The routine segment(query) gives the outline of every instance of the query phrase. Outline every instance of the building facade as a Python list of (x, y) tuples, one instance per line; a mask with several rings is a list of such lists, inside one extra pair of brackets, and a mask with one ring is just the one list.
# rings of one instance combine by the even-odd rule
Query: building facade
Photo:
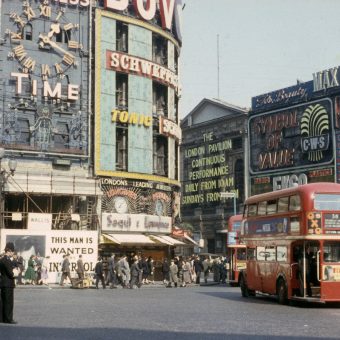
[(181, 43), (179, 23), (176, 19), (181, 9), (175, 1), (151, 1), (147, 10), (141, 2), (130, 2), (119, 8), (109, 2), (104, 2), (102, 7), (97, 7), (95, 15), (96, 28), (95, 43), (95, 92), (94, 173), (99, 179), (100, 187), (103, 193), (101, 200), (101, 224), (102, 232), (100, 244), (102, 253), (117, 252), (141, 252), (146, 256), (153, 256), (157, 261), (168, 255), (169, 245), (176, 240), (162, 238), (171, 234), (173, 226), (179, 213), (179, 192), (180, 188), (178, 168), (179, 141), (181, 137), (181, 132), (178, 122), (179, 118), (178, 105), (180, 95), (179, 74), (179, 59)]
[(226, 253), (227, 219), (241, 210), (247, 190), (244, 169), (246, 136), (247, 110), (218, 100), (203, 99), (183, 120), (181, 124), (183, 136), (181, 147), (181, 179), (182, 185), (181, 208), (181, 216), (183, 221), (191, 224), (194, 228), (196, 240), (203, 240), (201, 252), (218, 253)]
[[(90, 2), (83, 0), (73, 4), (51, 1), (36, 1), (2, 0), (1, 5), (1, 43), (0, 47), (1, 61), (0, 76), (2, 80), (0, 89), (2, 102), (0, 116), (1, 147), (5, 149), (5, 157), (2, 161), (2, 166), (6, 166), (7, 157), (15, 158), (18, 165), (14, 177), (9, 178), (4, 185), (4, 205), (1, 210), (1, 221), (6, 228), (26, 228), (29, 221), (29, 213), (50, 213), (49, 221), (51, 229), (62, 229), (66, 228), (83, 229), (95, 228), (91, 217), (96, 199), (95, 181), (90, 176), (90, 145), (89, 130), (90, 126), (89, 69)], [(13, 217), (12, 212), (21, 213)]]
[(339, 182), (339, 171), (338, 167), (339, 157), (339, 94), (340, 86), (337, 67), (331, 69), (318, 72), (313, 75), (313, 80), (298, 84), (253, 98), (249, 121), (249, 172), (251, 195), (314, 182)]
[[(150, 251), (147, 255), (154, 255), (160, 258), (168, 255), (175, 245), (183, 243), (169, 236), (179, 214), (179, 196), (178, 151), (181, 132), (178, 122), (178, 104), (180, 96), (179, 73), (179, 59), (181, 43), (181, 3), (175, 0), (150, 0), (147, 5), (142, 1), (41, 0), (1, 0), (0, 4), (1, 22), (0, 52), (1, 60), (0, 74), (1, 78), (0, 145), (5, 151), (0, 163), (4, 170), (1, 174), (1, 245), (8, 240), (27, 243), (26, 239), (43, 237), (44, 241), (39, 243), (40, 253), (62, 255), (70, 251), (74, 263), (78, 254), (76, 249), (88, 249), (89, 263), (95, 262), (97, 254)], [(15, 159), (18, 163), (13, 177), (6, 161)], [(56, 261), (52, 266), (57, 273), (58, 266)]]

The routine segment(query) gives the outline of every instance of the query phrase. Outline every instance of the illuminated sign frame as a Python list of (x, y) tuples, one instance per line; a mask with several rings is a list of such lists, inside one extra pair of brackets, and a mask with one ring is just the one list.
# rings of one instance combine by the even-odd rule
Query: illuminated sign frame
[(182, 138), (182, 131), (180, 127), (174, 122), (168, 119), (161, 115), (160, 117), (159, 115), (159, 130), (160, 134), (167, 136), (169, 136), (174, 138), (177, 140), (181, 140)]
[(335, 182), (335, 171), (333, 165), (328, 165), (330, 166), (316, 168), (306, 169), (303, 171), (297, 171), (274, 173), (261, 176), (251, 176), (250, 180), (251, 184), (251, 195), (254, 195), (292, 187), (309, 183), (322, 182)]
[[(174, 14), (178, 15), (177, 10), (177, 0), (159, 0), (159, 11), (161, 19), (162, 27), (165, 31), (165, 29), (171, 30), (172, 25), (174, 17)], [(156, 15), (157, 8), (157, 4), (156, 0), (148, 0), (147, 4), (145, 7), (144, 0), (134, 0), (132, 3), (135, 11), (140, 18), (146, 21), (151, 21)], [(128, 0), (104, 0), (104, 8), (110, 10), (114, 10), (118, 11), (123, 12), (128, 10), (129, 2)]]
[[(285, 171), (292, 171), (298, 169), (314, 168), (330, 164), (334, 161), (333, 142), (333, 104), (330, 98), (325, 98), (316, 101), (300, 104), (286, 108), (259, 114), (251, 116), (248, 122), (249, 139), (248, 146), (250, 151), (249, 158), (249, 168), (250, 174), (255, 175), (267, 174)], [(322, 140), (328, 147), (325, 152), (325, 147), (319, 149), (315, 146), (314, 152), (324, 152), (322, 155), (325, 160), (321, 162), (320, 155), (314, 159), (311, 155), (311, 151), (307, 146), (305, 152), (302, 151), (302, 146), (312, 142), (317, 144), (321, 141), (322, 134), (319, 136), (311, 136), (307, 134), (303, 135), (304, 127), (313, 116), (324, 116), (327, 114), (328, 120), (328, 129), (326, 134), (330, 136), (327, 140), (323, 139)], [(309, 112), (322, 108), (322, 103), (326, 110), (318, 112)], [(311, 140), (304, 142), (306, 136)]]
[(106, 69), (121, 72), (129, 74), (131, 73), (146, 77), (171, 87), (175, 89), (178, 94), (179, 91), (179, 84), (178, 75), (174, 72), (169, 69), (158, 64), (145, 59), (126, 54), (121, 52), (106, 50)]

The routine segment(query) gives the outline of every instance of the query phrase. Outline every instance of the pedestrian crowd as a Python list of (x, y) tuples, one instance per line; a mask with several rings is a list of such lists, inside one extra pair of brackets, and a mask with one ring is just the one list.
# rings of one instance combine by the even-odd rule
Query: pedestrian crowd
[(16, 275), (15, 279), (17, 285), (24, 285), (22, 284), (31, 285), (48, 285), (47, 281), (48, 279), (49, 256), (45, 257), (41, 257), (39, 253), (36, 255), (31, 255), (26, 264), (23, 257), (14, 252), (12, 260), (13, 266), (16, 270)]
[[(14, 244), (10, 242), (6, 244), (4, 253), (0, 255), (0, 287), (1, 291), (0, 308), (0, 322), (7, 323), (16, 323), (13, 318), (13, 311), (15, 280), (16, 278), (18, 284), (47, 284), (49, 261), (49, 257), (43, 258), (38, 255), (31, 255), (28, 261), (26, 271), (23, 259), (15, 253)], [(98, 290), (100, 281), (103, 288), (117, 288), (120, 286), (124, 288), (137, 289), (146, 284), (155, 284), (155, 262), (151, 256), (147, 257), (135, 254), (125, 255), (117, 255), (113, 254), (105, 261), (100, 257), (97, 262), (94, 270), (95, 274), (95, 285)], [(176, 256), (169, 261), (165, 258), (162, 263), (161, 270), (164, 285), (168, 288), (175, 287), (185, 287), (192, 284), (200, 284), (201, 275), (203, 274), (204, 280), (207, 284), (209, 273), (213, 273), (214, 281), (220, 283), (225, 283), (227, 276), (228, 260), (223, 257), (219, 257), (212, 260), (210, 257), (202, 258), (196, 255), (189, 257)], [(64, 286), (64, 281), (69, 279), (72, 284), (69, 255), (64, 255), (61, 267), (61, 276), (60, 285)], [(78, 282), (81, 288), (85, 275), (84, 265), (82, 259), (82, 254), (78, 257), (76, 271), (78, 275)]]
[[(100, 283), (103, 289), (107, 287), (112, 289), (120, 287), (124, 288), (137, 289), (144, 285), (155, 284), (155, 262), (151, 256), (147, 257), (135, 254), (123, 255), (117, 255), (113, 254), (107, 259), (103, 260), (103, 258), (99, 257), (94, 270), (95, 287), (98, 289)], [(212, 271), (215, 282), (225, 283), (227, 275), (227, 258), (219, 257), (213, 260), (208, 257), (202, 258), (194, 255), (190, 257), (177, 256), (170, 260), (165, 258), (161, 265), (160, 271), (163, 276), (163, 283), (167, 288), (174, 287), (184, 287), (194, 284), (200, 284), (202, 274), (206, 283), (209, 275)], [(60, 285), (64, 286), (64, 279), (69, 278), (71, 283), (72, 281), (70, 274), (70, 264), (67, 256), (65, 254), (62, 265), (62, 273)], [(78, 275), (80, 287), (82, 287), (82, 281), (84, 278), (84, 268), (80, 254), (77, 264), (76, 271)]]
[(131, 254), (118, 256), (113, 253), (108, 260), (104, 262), (102, 258), (99, 258), (95, 268), (95, 276), (96, 278), (95, 285), (97, 289), (100, 281), (103, 288), (107, 286), (113, 289), (119, 287), (135, 289), (139, 288), (144, 284), (154, 284), (155, 264), (153, 259), (151, 256), (147, 257), (140, 255)]
[(202, 258), (196, 255), (194, 255), (186, 258), (181, 256), (178, 256), (171, 260), (169, 265), (167, 258), (163, 261), (162, 270), (166, 287), (171, 288), (172, 286), (177, 287), (185, 287), (193, 283), (200, 284), (201, 275), (203, 272), (204, 282), (207, 283), (209, 275), (212, 271), (214, 279), (214, 282), (221, 283), (226, 283), (228, 263), (226, 258), (222, 257), (218, 257), (212, 260), (209, 256)]

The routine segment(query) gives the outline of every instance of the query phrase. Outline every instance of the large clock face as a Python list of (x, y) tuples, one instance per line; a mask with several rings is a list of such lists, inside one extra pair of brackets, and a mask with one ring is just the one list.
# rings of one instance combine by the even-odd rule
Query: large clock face
[(155, 202), (155, 212), (158, 216), (162, 216), (164, 212), (164, 207), (163, 203), (161, 199), (157, 199)]
[(12, 27), (6, 30), (6, 34), (10, 39), (12, 50), (12, 55), (19, 63), (19, 70), (24, 73), (28, 73), (39, 76), (44, 80), (57, 77), (63, 78), (65, 73), (69, 68), (77, 66), (77, 56), (82, 48), (79, 39), (79, 25), (71, 22), (67, 18), (67, 8), (55, 4), (51, 1), (48, 0), (31, 5), (30, 1), (23, 1), (23, 9), (22, 13), (10, 12), (10, 18), (13, 23)]
[(128, 204), (126, 198), (121, 196), (116, 196), (114, 199), (114, 207), (117, 213), (123, 214), (128, 212)]

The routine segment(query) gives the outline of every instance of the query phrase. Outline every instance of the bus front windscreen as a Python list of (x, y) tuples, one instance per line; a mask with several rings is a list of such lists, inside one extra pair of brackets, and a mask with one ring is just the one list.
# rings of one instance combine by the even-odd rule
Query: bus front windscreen
[(319, 210), (340, 211), (340, 194), (315, 194), (314, 203), (314, 209)]
[(241, 228), (241, 221), (236, 221), (238, 222), (234, 222), (232, 225), (232, 231), (239, 231)]

